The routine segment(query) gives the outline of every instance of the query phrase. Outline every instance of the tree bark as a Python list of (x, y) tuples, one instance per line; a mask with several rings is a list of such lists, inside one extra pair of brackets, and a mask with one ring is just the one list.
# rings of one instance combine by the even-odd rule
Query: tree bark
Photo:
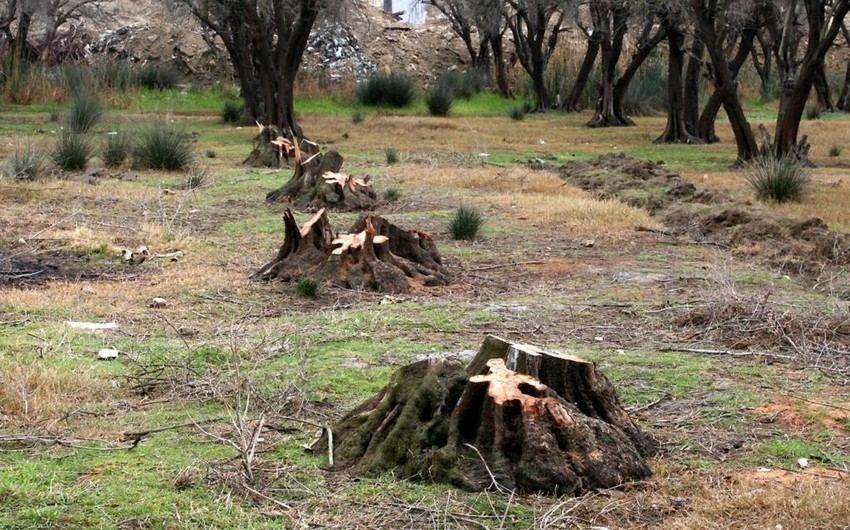
[(815, 70), (814, 85), (817, 97), (817, 103), (820, 109), (824, 112), (834, 112), (835, 108), (832, 102), (831, 92), (826, 74), (826, 69), (824, 64), (822, 64)]
[[(596, 368), (594, 364), (575, 357), (548, 353), (533, 347), (515, 344), (490, 336), (485, 341), (477, 357), (466, 367), (454, 358), (431, 358), (400, 368), (382, 391), (354, 409), (332, 428), (335, 467), (373, 476), (391, 471), (397, 476), (449, 483), (474, 491), (486, 490), (578, 494), (597, 488), (607, 488), (648, 477), (651, 472), (642, 457), (655, 453), (656, 443), (641, 432), (623, 409), (610, 382)], [(312, 449), (325, 452), (329, 444), (326, 436)]]

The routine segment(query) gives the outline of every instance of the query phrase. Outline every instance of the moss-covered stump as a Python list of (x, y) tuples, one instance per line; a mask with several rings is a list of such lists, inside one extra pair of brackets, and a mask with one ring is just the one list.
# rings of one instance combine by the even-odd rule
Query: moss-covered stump
[[(643, 458), (655, 452), (655, 442), (639, 430), (621, 405), (611, 384), (592, 363), (578, 358), (554, 354), (488, 336), (477, 357), (467, 366), (454, 359), (428, 359), (400, 368), (382, 391), (353, 410), (333, 426), (335, 468), (372, 476), (389, 471), (400, 477), (446, 482), (475, 491), (493, 488), (555, 494), (578, 494), (596, 488), (606, 488), (646, 478), (652, 473)], [(327, 438), (320, 441), (315, 449), (327, 451)]]
[(362, 215), (348, 233), (334, 233), (325, 210), (320, 210), (304, 226), (299, 227), (291, 210), (287, 209), (284, 215), (284, 242), (273, 260), (252, 274), (252, 279), (291, 281), (307, 278), (329, 282), (345, 288), (392, 293), (404, 293), (416, 288), (449, 284), (450, 278), (432, 238), (423, 232), (405, 230), (376, 215)]
[(343, 163), (343, 158), (336, 150), (323, 153), (316, 152), (306, 157), (299, 152), (295, 154), (293, 177), (281, 187), (267, 194), (266, 199), (270, 202), (287, 202), (303, 210), (314, 211), (324, 208), (342, 211), (361, 211), (374, 209), (379, 203), (377, 194), (367, 181), (356, 178), (351, 175), (340, 173)]

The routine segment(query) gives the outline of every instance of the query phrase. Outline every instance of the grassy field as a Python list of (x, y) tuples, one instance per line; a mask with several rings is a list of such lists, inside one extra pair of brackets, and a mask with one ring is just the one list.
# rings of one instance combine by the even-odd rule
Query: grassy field
[[(349, 172), (372, 176), (377, 190), (397, 189), (401, 197), (381, 209), (394, 223), (432, 233), (456, 282), (398, 298), (321, 286), (317, 299), (299, 297), (292, 285), (249, 282), (248, 275), (271, 258), (282, 241), (281, 205), (268, 205), (262, 197), (287, 179), (290, 172), (243, 167), (256, 128), (225, 126), (218, 116), (225, 90), (133, 94), (116, 103), (93, 133), (98, 143), (107, 132), (165, 119), (193, 135), (197, 166), (207, 174), (203, 187), (185, 190), (185, 174), (134, 170), (135, 179), (65, 175), (28, 182), (0, 179), (0, 261), (27, 257), (52, 278), (0, 282), (0, 528), (720, 528), (845, 528), (850, 520), (850, 392), (847, 372), (823, 369), (772, 344), (740, 356), (675, 351), (683, 348), (725, 351), (704, 329), (681, 324), (691, 312), (769, 299), (781, 314), (806, 314), (812, 307), (848, 315), (847, 293), (828, 290), (807, 278), (788, 276), (735, 251), (634, 228), (662, 228), (650, 212), (613, 200), (601, 200), (563, 181), (556, 166), (613, 151), (664, 162), (691, 182), (753, 202), (741, 171), (731, 169), (735, 152), (726, 123), (717, 124), (722, 143), (706, 146), (654, 145), (665, 117), (638, 118), (636, 127), (612, 130), (586, 129), (587, 115), (530, 115), (520, 122), (507, 118), (512, 103), (484, 94), (457, 105), (451, 118), (428, 117), (421, 103), (403, 112), (368, 111), (360, 124), (350, 120), (356, 106), (342, 98), (299, 101), (296, 106), (305, 129), (317, 143), (342, 152)], [(643, 483), (575, 498), (464, 492), (447, 486), (329, 471), (325, 457), (305, 452), (318, 430), (382, 388), (393, 370), (423, 354), (476, 349), (488, 333), (596, 360), (643, 428), (660, 441), (663, 449), (651, 462), (655, 476)], [(811, 192), (802, 203), (761, 208), (802, 218), (819, 215), (835, 230), (850, 231), (850, 150), (829, 157), (829, 148), (850, 144), (850, 118), (839, 115), (802, 124), (814, 147)], [(25, 142), (49, 149), (55, 140), (57, 106), (0, 106), (0, 158)], [(240, 485), (238, 453), (221, 439), (233, 439), (232, 415), (245, 396), (251, 396), (250, 416), (265, 411), (277, 424), (261, 441), (251, 490)], [(446, 225), (458, 205), (474, 206), (486, 216), (482, 237), (470, 242), (452, 241)], [(154, 256), (182, 251), (178, 261), (155, 257), (135, 267), (121, 262), (119, 249), (146, 245)], [(115, 329), (95, 331), (74, 328), (69, 322), (116, 323)], [(769, 123), (776, 110), (756, 107), (752, 119)], [(102, 347), (120, 351), (115, 361), (96, 360)], [(355, 214), (331, 214), (335, 226), (352, 222)], [(386, 148), (399, 152), (400, 163), (386, 164)], [(168, 300), (165, 308), (148, 307), (155, 296)], [(134, 446), (132, 433), (151, 431)], [(528, 162), (542, 162), (548, 169), (531, 169)]]

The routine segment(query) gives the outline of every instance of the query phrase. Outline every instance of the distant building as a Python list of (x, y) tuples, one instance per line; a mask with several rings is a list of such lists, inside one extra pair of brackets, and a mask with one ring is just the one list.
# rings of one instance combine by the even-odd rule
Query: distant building
[(389, 13), (402, 13), (401, 17), (404, 22), (420, 25), (425, 23), (426, 17), (425, 5), (423, 0), (372, 0), (373, 4)]

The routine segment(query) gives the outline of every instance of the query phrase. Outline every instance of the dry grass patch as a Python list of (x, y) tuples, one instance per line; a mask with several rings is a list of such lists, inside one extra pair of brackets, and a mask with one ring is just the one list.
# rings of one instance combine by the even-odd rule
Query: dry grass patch
[(807, 529), (846, 528), (850, 517), (850, 474), (826, 469), (810, 469), (804, 472), (795, 472), (780, 470), (743, 470), (724, 477), (712, 476), (711, 480), (694, 484), (693, 499), (685, 515), (665, 521), (660, 528), (681, 529), (716, 528), (721, 521), (724, 528)]
[(95, 377), (91, 368), (83, 368), (72, 372), (68, 370), (49, 366), (39, 362), (22, 363), (13, 362), (0, 365), (0, 423), (11, 427), (20, 426), (50, 426), (45, 424), (61, 419), (66, 413), (86, 403), (98, 403), (108, 396), (110, 387), (107, 383)]
[(633, 232), (636, 225), (657, 226), (656, 222), (644, 210), (631, 207), (618, 201), (598, 200), (581, 190), (568, 184), (554, 172), (533, 170), (521, 167), (506, 168), (442, 166), (425, 167), (414, 165), (400, 165), (393, 173), (420, 186), (424, 185), (475, 190), (486, 194), (486, 196), (470, 197), (471, 202), (479, 202), (482, 206), (493, 205), (510, 212), (511, 216), (524, 221), (529, 220), (584, 236), (613, 236)]

